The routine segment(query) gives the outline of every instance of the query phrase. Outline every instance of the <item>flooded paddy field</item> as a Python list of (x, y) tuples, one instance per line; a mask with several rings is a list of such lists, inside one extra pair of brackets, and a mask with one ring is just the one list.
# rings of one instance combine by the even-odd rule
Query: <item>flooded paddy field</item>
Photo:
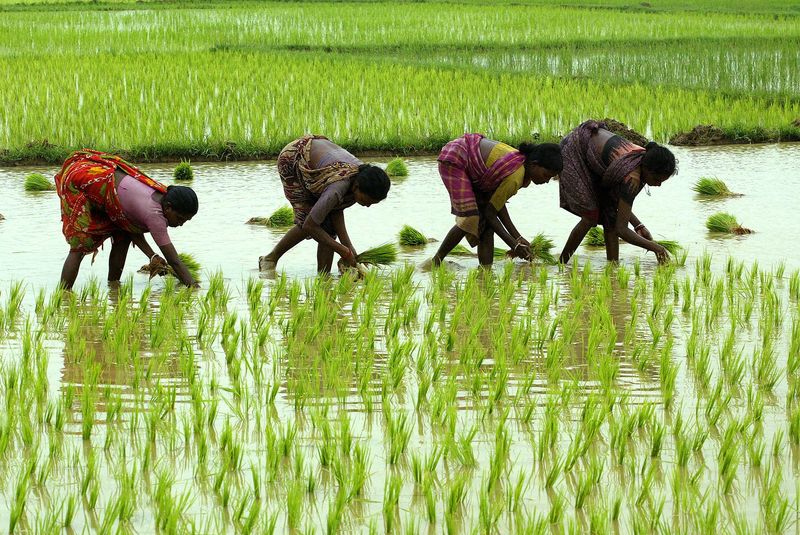
[[(181, 290), (171, 278), (149, 280), (134, 270), (146, 261), (138, 251), (130, 251), (124, 286), (110, 290), (105, 283), (108, 250), (84, 265), (72, 295), (55, 288), (65, 252), (55, 193), (25, 193), (21, 184), (31, 171), (53, 175), (55, 168), (0, 168), (4, 222), (0, 222), (0, 459), (0, 525), (22, 532), (84, 531), (165, 532), (557, 532), (784, 532), (797, 529), (800, 422), (800, 252), (789, 240), (800, 233), (794, 202), (800, 192), (800, 145), (676, 149), (680, 174), (636, 200), (634, 211), (659, 239), (677, 240), (689, 252), (682, 263), (657, 268), (654, 256), (623, 244), (618, 267), (606, 267), (603, 250), (582, 246), (567, 267), (500, 261), (490, 273), (475, 270), (476, 258), (457, 258), (433, 273), (418, 267), (438, 246), (402, 250), (397, 267), (371, 271), (363, 281), (344, 276), (316, 278), (314, 244), (306, 242), (283, 257), (277, 277), (261, 279), (256, 262), (281, 237), (278, 231), (243, 224), (285, 204), (273, 162), (194, 165), (200, 211), (191, 222), (170, 232), (179, 251), (192, 253), (204, 267), (201, 291)], [(433, 158), (409, 159), (409, 177), (394, 181), (387, 201), (346, 211), (347, 227), (358, 250), (394, 240), (405, 223), (441, 240), (453, 222)], [(522, 190), (509, 204), (510, 215), (526, 237), (543, 231), (561, 248), (576, 219), (558, 208), (558, 183)], [(727, 237), (708, 233), (705, 219), (720, 211), (730, 212), (755, 234)], [(703, 176), (721, 177), (740, 197), (704, 201), (690, 187)], [(170, 182), (171, 166), (144, 165), (153, 178)]]

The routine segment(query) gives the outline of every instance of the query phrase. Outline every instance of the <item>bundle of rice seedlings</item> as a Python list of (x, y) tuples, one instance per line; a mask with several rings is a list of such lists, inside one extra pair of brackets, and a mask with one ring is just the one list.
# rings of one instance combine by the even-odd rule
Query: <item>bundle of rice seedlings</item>
[(364, 251), (357, 256), (356, 260), (358, 263), (372, 265), (387, 265), (396, 261), (398, 256), (398, 250), (396, 245), (392, 243), (387, 243)]
[(656, 240), (656, 243), (664, 247), (671, 256), (675, 256), (683, 247), (676, 241), (670, 240)]
[[(179, 253), (178, 256), (181, 261), (187, 268), (190, 274), (195, 280), (199, 280), (201, 266), (194, 256), (188, 253)], [(151, 273), (151, 278), (156, 275), (162, 276), (167, 275), (175, 276), (174, 270), (170, 265), (165, 265), (151, 272), (149, 264), (146, 264), (139, 269), (140, 273)]]
[(430, 240), (418, 230), (408, 225), (404, 225), (399, 233), (399, 244), (406, 246), (421, 246), (427, 244)]
[(459, 256), (475, 256), (475, 253), (464, 246), (458, 243), (451, 251), (448, 255)]
[(31, 173), (25, 178), (24, 189), (27, 191), (48, 191), (55, 190), (55, 184), (49, 180), (43, 175), (39, 173)]
[(389, 176), (402, 177), (408, 176), (408, 169), (403, 159), (399, 158), (395, 158), (388, 163), (385, 170)]
[(189, 161), (181, 161), (174, 170), (173, 176), (176, 181), (188, 181), (193, 180), (194, 176), (193, 170)]
[(749, 234), (753, 232), (752, 230), (742, 227), (733, 215), (724, 212), (720, 212), (709, 217), (706, 223), (707, 229), (712, 232), (734, 234)]
[(247, 224), (261, 225), (274, 228), (284, 228), (292, 226), (294, 223), (294, 214), (293, 210), (289, 205), (285, 205), (276, 210), (272, 215), (267, 218), (263, 217), (254, 217), (247, 221)]
[[(191, 275), (195, 280), (199, 280), (200, 273), (202, 269), (200, 263), (196, 260), (194, 256), (188, 253), (179, 253), (179, 258), (186, 267)], [(174, 275), (174, 271), (170, 268), (170, 274)]]
[(540, 260), (551, 265), (556, 263), (556, 259), (551, 252), (555, 245), (553, 241), (542, 233), (538, 233), (530, 242), (531, 256), (532, 260)]
[(509, 250), (501, 248), (495, 247), (493, 251), (493, 255), (494, 259), (503, 259), (508, 257)]
[(738, 194), (733, 193), (721, 179), (708, 177), (701, 177), (693, 186), (693, 190), (699, 194), (707, 196), (733, 196)]
[(601, 247), (605, 245), (604, 233), (602, 227), (595, 226), (590, 229), (587, 234), (584, 240), (583, 244), (587, 246), (596, 247)]

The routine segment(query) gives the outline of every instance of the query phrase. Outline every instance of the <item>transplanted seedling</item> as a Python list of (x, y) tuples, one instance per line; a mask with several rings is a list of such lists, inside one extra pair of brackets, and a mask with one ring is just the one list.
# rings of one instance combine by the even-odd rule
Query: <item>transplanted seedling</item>
[(422, 246), (432, 241), (432, 240), (428, 238), (422, 233), (416, 229), (408, 225), (404, 225), (399, 233), (399, 243), (404, 246)]

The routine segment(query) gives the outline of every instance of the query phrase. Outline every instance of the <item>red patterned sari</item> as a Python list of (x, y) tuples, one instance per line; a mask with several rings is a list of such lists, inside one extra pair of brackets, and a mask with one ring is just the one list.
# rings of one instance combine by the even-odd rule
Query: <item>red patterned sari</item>
[(89, 149), (83, 149), (70, 155), (54, 178), (61, 207), (62, 230), (71, 250), (85, 253), (96, 252), (105, 240), (121, 230), (130, 233), (141, 233), (144, 231), (132, 224), (123, 211), (118, 198), (115, 185), (115, 171), (119, 169), (162, 194), (166, 192), (166, 186), (150, 178), (135, 167), (117, 156)]

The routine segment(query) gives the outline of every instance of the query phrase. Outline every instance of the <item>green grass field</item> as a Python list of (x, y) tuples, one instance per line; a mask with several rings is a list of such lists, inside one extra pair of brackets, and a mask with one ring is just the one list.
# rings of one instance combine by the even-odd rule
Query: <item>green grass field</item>
[(6, 75), (0, 83), (0, 161), (58, 161), (74, 148), (88, 145), (124, 153), (141, 161), (150, 159), (253, 158), (274, 155), (288, 141), (307, 131), (323, 133), (351, 148), (401, 152), (432, 151), (469, 129), (514, 142), (535, 136), (554, 140), (588, 117), (613, 117), (662, 142), (699, 124), (715, 124), (733, 136), (754, 140), (798, 138), (800, 130), (791, 124), (800, 116), (800, 20), (795, 3), (765, 2), (749, 13), (746, 3), (688, 5), (684, 2), (668, 2), (653, 8), (616, 2), (564, 2), (560, 6), (464, 3), (224, 3), (200, 6), (161, 2), (117, 3), (14, 4), (0, 0), (0, 68)]

